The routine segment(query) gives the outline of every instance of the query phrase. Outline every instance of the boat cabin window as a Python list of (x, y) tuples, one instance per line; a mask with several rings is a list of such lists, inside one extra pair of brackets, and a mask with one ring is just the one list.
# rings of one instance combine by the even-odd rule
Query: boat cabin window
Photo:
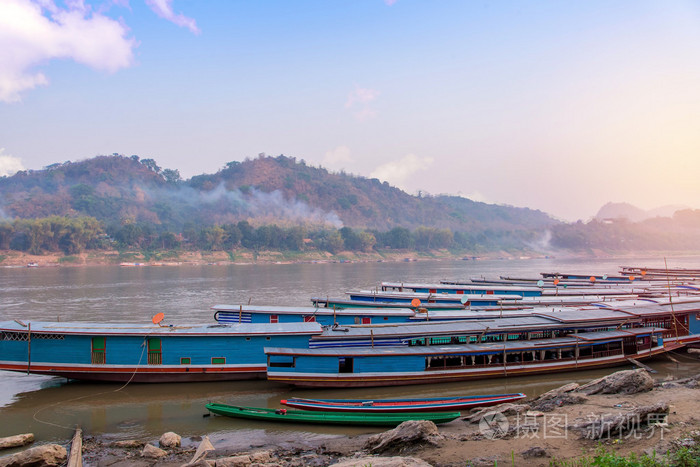
[(270, 323), (279, 323), (279, 316), (277, 315), (270, 315)]
[(351, 357), (340, 357), (339, 360), (339, 373), (352, 373), (353, 371), (353, 358)]
[(289, 368), (294, 368), (295, 366), (296, 358), (292, 356), (282, 355), (275, 355), (273, 356), (268, 356), (268, 367)]
[(314, 315), (304, 315), (304, 322), (315, 322), (316, 320)]
[(212, 357), (211, 359), (211, 363), (214, 365), (222, 365), (226, 364), (226, 358), (224, 357)]
[(181, 357), (180, 360), (180, 364), (183, 365), (190, 365), (191, 363), (191, 358), (189, 357)]

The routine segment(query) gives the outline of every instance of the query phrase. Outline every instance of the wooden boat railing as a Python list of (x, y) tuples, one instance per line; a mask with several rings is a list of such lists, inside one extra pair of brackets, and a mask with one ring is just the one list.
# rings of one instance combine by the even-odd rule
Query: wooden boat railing
[(159, 353), (155, 353), (149, 352), (148, 357), (148, 364), (151, 365), (161, 365), (162, 363), (162, 354), (158, 352)]
[(105, 364), (106, 362), (106, 353), (103, 351), (92, 351), (91, 358), (91, 363), (94, 364)]

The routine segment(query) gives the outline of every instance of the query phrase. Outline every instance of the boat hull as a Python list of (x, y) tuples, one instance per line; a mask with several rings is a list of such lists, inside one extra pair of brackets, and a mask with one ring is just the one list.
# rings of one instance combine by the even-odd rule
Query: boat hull
[(316, 388), (320, 387), (329, 388), (344, 388), (398, 386), (422, 384), (439, 384), (450, 382), (472, 381), (495, 378), (523, 376), (605, 368), (631, 364), (629, 357), (639, 362), (684, 346), (682, 345), (668, 345), (663, 348), (653, 349), (642, 354), (626, 355), (596, 359), (562, 362), (554, 364), (542, 364), (514, 365), (486, 368), (444, 371), (402, 372), (387, 372), (379, 374), (367, 373), (352, 374), (348, 373), (321, 374), (279, 373), (271, 372), (268, 367), (268, 380), (293, 385), (297, 387)]
[(205, 406), (211, 413), (228, 417), (287, 423), (295, 423), (373, 426), (396, 426), (408, 420), (428, 420), (437, 424), (450, 422), (461, 416), (460, 412), (455, 411), (449, 412), (413, 412), (397, 414), (375, 413), (346, 413), (311, 411), (289, 410), (233, 406), (224, 404), (210, 403)]
[[(171, 368), (173, 369), (138, 367), (84, 368), (76, 367), (58, 367), (54, 365), (32, 364), (28, 372), (34, 374), (66, 378), (66, 379), (96, 382), (117, 383), (129, 382), (136, 383), (166, 383), (189, 382), (207, 382), (266, 379), (265, 365), (241, 368)], [(27, 373), (27, 364), (20, 365), (0, 362), (0, 370)]]

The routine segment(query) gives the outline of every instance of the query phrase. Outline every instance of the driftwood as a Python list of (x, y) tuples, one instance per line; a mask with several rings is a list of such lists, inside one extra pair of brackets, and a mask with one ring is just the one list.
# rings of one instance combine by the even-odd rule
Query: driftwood
[(23, 446), (30, 443), (34, 441), (34, 434), (28, 433), (2, 438), (0, 438), (0, 449), (6, 449), (10, 448)]
[(0, 458), (0, 467), (17, 467), (33, 465), (50, 466), (59, 466), (65, 464), (67, 457), (67, 450), (62, 446), (54, 444), (46, 444), (48, 445), (37, 446), (18, 453)]
[(200, 461), (204, 461), (209, 451), (215, 451), (214, 447), (207, 436), (204, 436), (203, 440), (200, 443), (191, 461), (183, 466), (184, 467), (197, 465)]
[(70, 455), (68, 459), (67, 467), (82, 467), (82, 432), (81, 428), (77, 428), (73, 437), (70, 450)]

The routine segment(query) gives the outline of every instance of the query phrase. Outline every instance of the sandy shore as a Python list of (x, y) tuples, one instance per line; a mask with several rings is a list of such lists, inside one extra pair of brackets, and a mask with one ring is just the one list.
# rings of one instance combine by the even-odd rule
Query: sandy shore
[(335, 255), (323, 251), (294, 252), (237, 250), (230, 252), (181, 251), (169, 254), (155, 254), (147, 256), (140, 252), (122, 253), (115, 251), (95, 251), (67, 256), (55, 253), (48, 253), (40, 255), (31, 255), (23, 252), (0, 250), (0, 267), (24, 267), (31, 265), (38, 267), (67, 267), (105, 265), (144, 266), (176, 266), (218, 264), (284, 264), (306, 262), (351, 262), (404, 261), (452, 259), (475, 260), (485, 258), (503, 258), (512, 259), (521, 257), (504, 252), (488, 253), (482, 256), (455, 255), (446, 250), (437, 250), (426, 252), (405, 251), (361, 252), (341, 252)]
[(561, 251), (545, 254), (541, 252), (513, 252), (501, 251), (474, 253), (455, 253), (448, 250), (413, 251), (386, 250), (367, 252), (340, 252), (334, 255), (324, 251), (293, 252), (271, 251), (256, 252), (244, 249), (230, 251), (182, 251), (160, 252), (146, 255), (142, 252), (90, 251), (68, 256), (58, 253), (47, 253), (40, 255), (33, 255), (23, 252), (8, 250), (0, 250), (0, 267), (26, 267), (30, 265), (38, 267), (72, 267), (101, 265), (146, 266), (174, 266), (224, 264), (274, 264), (336, 262), (395, 262), (437, 260), (455, 260), (476, 261), (488, 259), (521, 260), (544, 258), (573, 259), (607, 259), (618, 258), (622, 260), (636, 261), (639, 256), (664, 258), (671, 257), (700, 257), (700, 251), (668, 253), (670, 252), (608, 252), (596, 250), (588, 252), (579, 252)]
[[(159, 446), (159, 440), (132, 440), (115, 443), (113, 439), (86, 436), (83, 448), (84, 466), (180, 466), (192, 460), (199, 444), (210, 439), (214, 449), (206, 454), (207, 465), (262, 465), (286, 467), (331, 465), (350, 458), (350, 465), (375, 465), (489, 466), (500, 465), (535, 466), (560, 465), (591, 465), (572, 463), (586, 456), (593, 456), (600, 448), (626, 456), (631, 453), (661, 456), (682, 446), (693, 446), (700, 441), (700, 382), (700, 375), (679, 380), (654, 381), (641, 370), (636, 370), (649, 380), (646, 391), (633, 394), (585, 394), (580, 387), (544, 409), (539, 398), (486, 409), (487, 414), (463, 413), (462, 418), (438, 427), (438, 439), (432, 443), (413, 440), (377, 453), (368, 446), (371, 435), (306, 440), (300, 439), (292, 445), (278, 446), (264, 442), (246, 449), (234, 448), (236, 433), (225, 434), (217, 433), (182, 439), (181, 447), (165, 448), (158, 458), (144, 457), (144, 446), (150, 443), (149, 449)], [(595, 435), (592, 431), (574, 429), (585, 423), (659, 404), (668, 406), (668, 417), (655, 419), (659, 423), (628, 425), (629, 430), (623, 434), (612, 433)], [(397, 456), (414, 458), (418, 464), (395, 459), (384, 465), (384, 459)], [(493, 418), (493, 413), (505, 408), (502, 419)], [(498, 423), (484, 424), (485, 415)]]

